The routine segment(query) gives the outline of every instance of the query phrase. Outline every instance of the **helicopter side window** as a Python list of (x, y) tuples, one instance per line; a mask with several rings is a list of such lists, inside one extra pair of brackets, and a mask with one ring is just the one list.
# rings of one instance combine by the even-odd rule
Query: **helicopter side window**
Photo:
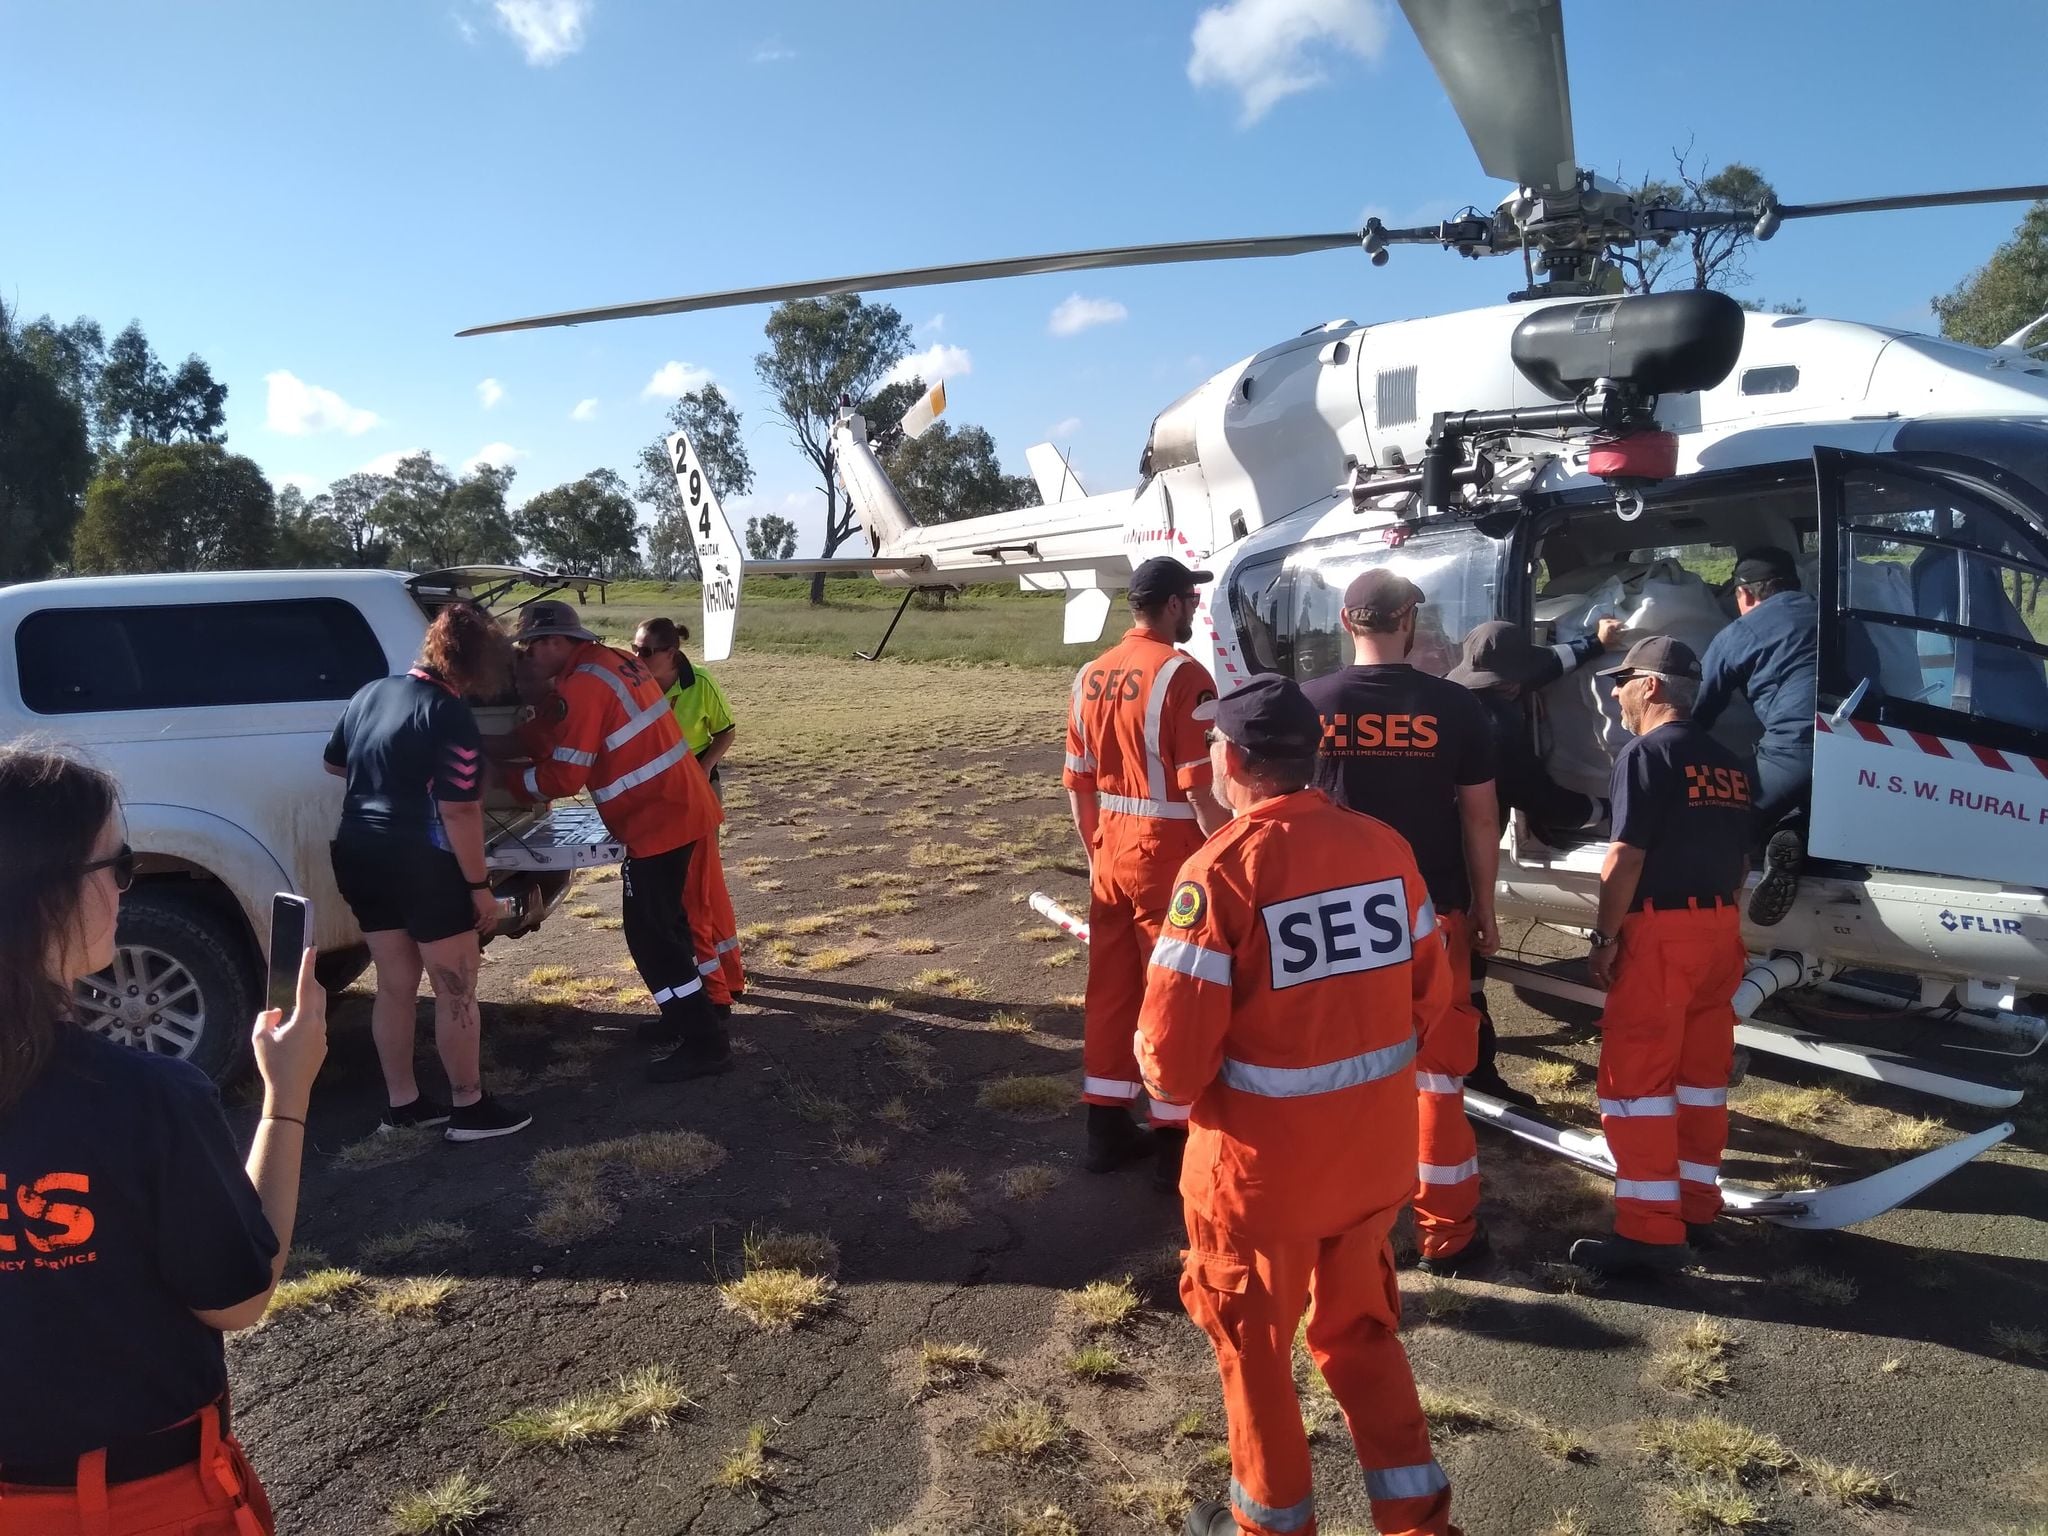
[[(1845, 695), (1866, 678), (1876, 699), (1918, 714), (1935, 711), (2048, 734), (2048, 540), (2017, 516), (1954, 486), (1876, 471), (1853, 472), (1844, 482), (1835, 574), (1839, 640), (1827, 656), (1827, 690)], [(1930, 718), (1926, 727), (1939, 732), (1942, 722)]]
[(1475, 529), (1464, 527), (1416, 536), (1398, 549), (1387, 546), (1376, 531), (1305, 542), (1281, 557), (1247, 565), (1234, 579), (1230, 595), (1233, 613), (1253, 670), (1284, 673), (1304, 682), (1351, 663), (1352, 646), (1341, 625), (1342, 594), (1350, 582), (1367, 569), (1388, 566), (1413, 581), (1425, 592), (1411, 663), (1439, 677), (1456, 665), (1463, 638), (1472, 627), (1494, 617), (1501, 546)]

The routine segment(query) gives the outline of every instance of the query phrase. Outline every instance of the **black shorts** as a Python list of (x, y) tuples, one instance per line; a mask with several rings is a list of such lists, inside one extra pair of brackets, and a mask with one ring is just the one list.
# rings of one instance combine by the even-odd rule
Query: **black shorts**
[(476, 929), (476, 912), (468, 884), (453, 853), (426, 844), (376, 838), (351, 838), (330, 844), (336, 884), (364, 934), (402, 930), (418, 943), (438, 942)]

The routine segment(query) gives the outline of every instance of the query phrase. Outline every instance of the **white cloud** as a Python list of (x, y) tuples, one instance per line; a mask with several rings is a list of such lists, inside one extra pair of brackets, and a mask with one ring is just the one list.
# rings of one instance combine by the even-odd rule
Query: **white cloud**
[(485, 378), (476, 387), (481, 407), (487, 411), (495, 407), (505, 395), (505, 390), (495, 378)]
[(932, 346), (899, 362), (886, 377), (885, 382), (893, 382), (914, 377), (919, 378), (928, 386), (943, 380), (970, 374), (972, 370), (971, 354), (967, 349), (936, 341)]
[(1082, 423), (1079, 417), (1068, 417), (1056, 423), (1047, 430), (1047, 437), (1054, 440), (1071, 437), (1080, 430)]
[(465, 44), (474, 45), (477, 41), (478, 35), (475, 27), (470, 20), (459, 12), (451, 12), (451, 18), (461, 39)]
[(480, 467), (487, 464), (499, 467), (508, 467), (517, 461), (529, 456), (526, 450), (520, 449), (508, 443), (500, 441), (487, 444), (462, 464), (462, 474), (473, 474)]
[(1378, 58), (1387, 44), (1385, 9), (1375, 0), (1225, 0), (1202, 11), (1194, 27), (1187, 76), (1196, 87), (1223, 86), (1239, 94), (1242, 126), (1255, 124), (1281, 99), (1327, 82), (1322, 60), (1333, 50), (1347, 52), (1369, 62)]
[(771, 64), (789, 61), (797, 57), (795, 50), (786, 47), (779, 38), (772, 38), (757, 48), (752, 57), (754, 64)]
[(588, 422), (594, 420), (598, 413), (599, 401), (595, 398), (585, 398), (577, 403), (569, 414), (569, 419), (579, 422)]
[(355, 437), (380, 423), (375, 413), (352, 406), (331, 390), (305, 383), (289, 371), (279, 370), (267, 374), (266, 427), (283, 435), (303, 436), (336, 430)]
[(675, 397), (698, 389), (714, 380), (711, 371), (692, 364), (671, 360), (656, 371), (642, 391), (642, 399)]
[(1076, 293), (1060, 303), (1051, 313), (1049, 327), (1054, 336), (1065, 337), (1072, 336), (1092, 327), (1121, 321), (1127, 318), (1128, 312), (1124, 304), (1108, 299), (1086, 298)]
[(359, 467), (359, 473), (388, 476), (394, 473), (399, 463), (404, 459), (428, 451), (422, 448), (409, 448), (391, 451), (377, 456)]
[(921, 333), (935, 335), (943, 332), (946, 321), (946, 316), (944, 312), (938, 312), (915, 328)]
[(583, 48), (585, 24), (595, 0), (494, 0), (494, 9), (501, 25), (518, 42), (529, 64), (538, 67), (549, 66)]

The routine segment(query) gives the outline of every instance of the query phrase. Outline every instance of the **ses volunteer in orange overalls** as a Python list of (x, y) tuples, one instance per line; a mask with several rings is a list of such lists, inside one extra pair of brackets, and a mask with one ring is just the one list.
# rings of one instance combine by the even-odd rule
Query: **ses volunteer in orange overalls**
[(1722, 1207), (1717, 1174), (1727, 1132), (1727, 1094), (1736, 1025), (1731, 1002), (1747, 963), (1735, 900), (1744, 879), (1753, 806), (1749, 780), (1740, 761), (1689, 716), (1701, 681), (1700, 662), (1688, 646), (1660, 635), (1638, 642), (1614, 670), (1623, 724), (1635, 737), (1616, 759), (1611, 788), (1614, 836), (1603, 870), (1590, 970), (1607, 992), (1597, 1084), (1603, 1126), (1617, 1170), (1614, 1237), (1581, 1239), (1570, 1249), (1572, 1261), (1601, 1272), (1674, 1269), (1688, 1257), (1687, 1236), (1703, 1239)]
[[(97, 770), (47, 751), (0, 749), (0, 841), (8, 867), (0, 902), (0, 1536), (261, 1536), (274, 1528), (263, 1489), (230, 1429), (223, 1333), (261, 1320), (285, 1263), (295, 1221), (307, 1105), (326, 1047), (325, 999), (304, 956), (293, 1019), (261, 1015), (251, 1043), (265, 1096), (245, 1166), (212, 1083), (192, 1064), (114, 1042), (79, 1023), (72, 987), (115, 963), (118, 904), (136, 874), (112, 780)], [(299, 1412), (286, 1393), (271, 1421), (288, 1437)]]
[(1356, 664), (1309, 682), (1303, 687), (1324, 723), (1316, 781), (1341, 806), (1383, 820), (1409, 842), (1436, 906), (1452, 971), (1451, 1009), (1419, 1041), (1420, 1132), (1413, 1202), (1423, 1270), (1455, 1275), (1484, 1263), (1490, 1249), (1476, 1216), (1480, 1192), (1476, 1142), (1464, 1112), (1463, 1081), (1478, 1062), (1481, 1016), (1472, 1001), (1472, 956), (1497, 948), (1493, 903), (1500, 837), (1492, 728), (1470, 690), (1409, 664), (1423, 592), (1395, 571), (1378, 567), (1353, 579), (1343, 597), (1343, 626), (1353, 641)]
[[(1083, 1097), (1087, 1105), (1087, 1168), (1104, 1173), (1144, 1153), (1148, 1142), (1128, 1113), (1141, 1091), (1131, 1043), (1146, 984), (1146, 961), (1161, 930), (1176, 871), (1226, 815), (1210, 795), (1210, 763), (1195, 709), (1216, 696), (1206, 668), (1174, 647), (1191, 639), (1200, 586), (1212, 577), (1159, 556), (1136, 567), (1127, 592), (1135, 623), (1117, 646), (1082, 669), (1073, 683), (1063, 778), (1091, 870), (1089, 960), (1085, 1000)], [(1157, 1143), (1156, 1181), (1172, 1189), (1185, 1141), (1185, 1108), (1154, 1103), (1149, 1112)]]
[(1189, 1240), (1180, 1295), (1216, 1350), (1226, 1402), (1232, 1470), (1229, 1505), (1199, 1504), (1186, 1522), (1192, 1536), (1291, 1536), (1316, 1530), (1311, 1464), (1291, 1367), (1296, 1325), (1312, 1295), (1306, 1344), (1348, 1419), (1377, 1526), (1384, 1532), (1450, 1532), (1448, 1480), (1433, 1458), (1409, 1363), (1396, 1333), (1401, 1305), (1388, 1235), (1413, 1186), (1417, 1039), (1436, 1026), (1450, 1001), (1450, 979), (1433, 905), (1408, 845), (1383, 823), (1341, 809), (1309, 784), (1321, 721), (1292, 680), (1268, 674), (1214, 704), (1213, 777), (1237, 817), (1182, 866), (1164, 931), (1154, 950), (1136, 1049), (1149, 1092), (1193, 1107), (1181, 1182)]
[(702, 982), (687, 903), (692, 859), (706, 839), (715, 836), (722, 815), (708, 779), (684, 738), (662, 688), (636, 659), (602, 644), (566, 602), (542, 601), (526, 605), (514, 636), (536, 680), (553, 682), (554, 690), (519, 733), (534, 762), (509, 776), (508, 788), (527, 802), (569, 798), (587, 790), (608, 829), (628, 850), (622, 869), (622, 912), (627, 948), (660, 1013), (641, 1032), (643, 1040), (675, 1047), (648, 1065), (650, 1081), (672, 1082), (724, 1072), (732, 1065), (727, 1035)]

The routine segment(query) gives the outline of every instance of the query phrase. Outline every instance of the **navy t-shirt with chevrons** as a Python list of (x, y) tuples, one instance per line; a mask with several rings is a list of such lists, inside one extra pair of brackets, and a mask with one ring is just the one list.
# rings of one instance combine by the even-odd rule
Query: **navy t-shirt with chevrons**
[(482, 737), (468, 704), (435, 677), (417, 668), (405, 675), (367, 683), (347, 704), (325, 751), (326, 762), (345, 771), (347, 786), (338, 837), (388, 838), (448, 848), (437, 804), (476, 801), (482, 796)]
[(1382, 820), (1407, 839), (1435, 906), (1445, 912), (1468, 910), (1472, 900), (1457, 790), (1493, 780), (1496, 764), (1491, 727), (1478, 701), (1467, 688), (1404, 663), (1350, 666), (1301, 685), (1325, 727), (1313, 781), (1340, 806)]
[(1666, 723), (1630, 742), (1616, 759), (1611, 783), (1613, 838), (1646, 853), (1632, 910), (1685, 908), (1689, 902), (1733, 901), (1743, 881), (1753, 813), (1751, 784), (1739, 759), (1690, 719)]

